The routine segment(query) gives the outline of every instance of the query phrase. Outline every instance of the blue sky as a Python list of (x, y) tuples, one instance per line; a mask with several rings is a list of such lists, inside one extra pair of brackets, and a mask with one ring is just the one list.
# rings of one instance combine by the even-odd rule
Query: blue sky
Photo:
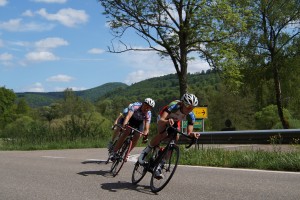
[[(109, 82), (122, 82), (129, 85), (136, 82), (149, 78), (172, 73), (175, 73), (175, 69), (169, 59), (161, 60), (155, 52), (128, 52), (120, 54), (115, 54), (107, 52), (113, 38), (107, 24), (105, 16), (102, 13), (103, 9), (97, 0), (0, 0), (0, 87), (4, 86), (8, 89), (12, 89), (15, 92), (45, 92), (62, 91), (67, 88), (71, 88), (75, 91), (93, 88)], [(124, 40), (125, 43), (135, 47), (147, 47), (145, 42), (138, 36), (132, 32), (127, 34)], [(200, 72), (209, 68), (207, 63), (200, 60), (196, 60), (189, 63), (188, 71), (191, 73)]]

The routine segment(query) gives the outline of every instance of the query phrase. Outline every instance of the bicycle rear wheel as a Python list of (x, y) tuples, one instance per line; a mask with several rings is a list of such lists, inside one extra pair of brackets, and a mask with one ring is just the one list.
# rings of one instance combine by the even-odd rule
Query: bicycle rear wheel
[[(153, 172), (152, 175), (150, 183), (151, 191), (155, 193), (161, 191), (169, 182), (173, 176), (176, 170), (178, 164), (179, 156), (179, 150), (178, 146), (175, 145), (168, 150), (162, 153), (164, 153), (164, 154), (159, 162), (158, 161), (159, 164), (155, 167)], [(155, 178), (155, 173), (159, 167), (161, 168), (161, 172), (163, 176), (163, 178), (159, 179)], [(165, 163), (161, 164), (163, 160), (165, 161), (163, 162)]]
[(111, 172), (114, 178), (117, 174), (118, 174), (124, 164), (127, 160), (127, 157), (131, 148), (132, 144), (132, 142), (130, 141), (125, 141), (117, 153), (117, 157), (113, 162), (111, 166)]

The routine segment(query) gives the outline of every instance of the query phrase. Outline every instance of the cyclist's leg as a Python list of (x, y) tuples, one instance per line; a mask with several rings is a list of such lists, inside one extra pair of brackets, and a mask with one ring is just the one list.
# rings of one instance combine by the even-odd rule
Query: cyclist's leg
[(124, 131), (123, 132), (119, 138), (113, 150), (113, 152), (114, 152), (116, 153), (120, 148), (124, 142), (127, 136), (129, 135), (130, 131), (131, 130), (127, 129)]
[[(135, 147), (138, 142), (138, 141), (141, 136), (140, 134), (135, 132), (134, 135), (133, 139), (132, 140), (132, 147), (130, 151)], [(137, 129), (142, 132), (144, 131), (144, 123), (141, 123), (136, 126), (133, 125), (133, 127)]]
[(148, 153), (152, 150), (153, 147), (159, 145), (161, 141), (167, 137), (168, 135), (166, 131), (165, 130), (165, 126), (162, 127), (158, 125), (158, 134), (155, 136), (153, 138), (147, 146), (142, 152), (139, 157), (138, 160), (140, 164), (144, 164), (144, 159)]

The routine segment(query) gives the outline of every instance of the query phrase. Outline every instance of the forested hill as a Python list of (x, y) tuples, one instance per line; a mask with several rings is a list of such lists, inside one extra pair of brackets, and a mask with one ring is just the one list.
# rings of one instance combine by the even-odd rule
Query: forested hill
[[(154, 99), (156, 103), (155, 110), (159, 109), (162, 106), (172, 100), (180, 98), (179, 83), (178, 78), (176, 74), (170, 74), (159, 77), (152, 78), (139, 82), (133, 84), (128, 87), (109, 92), (100, 98), (101, 101), (109, 100), (114, 102), (114, 105), (118, 105), (120, 104), (123, 106), (131, 102), (137, 101), (141, 101), (146, 98), (149, 97)], [(207, 104), (207, 95), (208, 91), (216, 90), (217, 86), (220, 82), (220, 78), (218, 74), (209, 70), (205, 73), (206, 72), (192, 74), (188, 74), (187, 78), (188, 82), (188, 91), (193, 93), (197, 96), (201, 97), (201, 104)]]
[[(46, 93), (38, 92), (27, 92), (23, 93), (16, 93), (17, 97), (20, 98), (25, 98), (28, 103), (31, 107), (36, 107), (49, 105), (54, 102), (60, 99), (64, 99), (64, 92), (50, 92)], [(97, 87), (86, 90), (80, 91), (74, 91), (75, 95), (81, 97), (81, 98), (89, 100), (93, 102), (97, 100), (102, 96), (111, 91), (113, 91), (117, 89), (118, 88), (125, 88), (129, 86), (125, 84), (118, 82), (114, 82), (112, 83), (107, 83)]]
[[(119, 100), (123, 104), (129, 103), (135, 101), (140, 101), (145, 98), (150, 97), (154, 99), (157, 103), (158, 107), (163, 104), (173, 99), (178, 99), (180, 94), (179, 93), (179, 85), (178, 78), (176, 74), (171, 74), (158, 77), (152, 78), (139, 82), (133, 84), (129, 86), (123, 83), (113, 82), (115, 83), (107, 83), (100, 86), (91, 89), (80, 91), (74, 91), (75, 95), (88, 100), (92, 102), (97, 102), (98, 100), (102, 100), (109, 99), (114, 101), (118, 104)], [(188, 91), (194, 92), (199, 96), (203, 97), (203, 93), (199, 94), (199, 90), (205, 93), (205, 89), (210, 88), (214, 88), (219, 82), (219, 77), (216, 73), (212, 73), (209, 70), (205, 73), (188, 74)], [(64, 99), (64, 92), (50, 92), (46, 93), (28, 92), (23, 93), (16, 93), (18, 98), (25, 98), (28, 103), (31, 107), (38, 107), (48, 105), (60, 99)], [(126, 103), (123, 101), (128, 101)]]

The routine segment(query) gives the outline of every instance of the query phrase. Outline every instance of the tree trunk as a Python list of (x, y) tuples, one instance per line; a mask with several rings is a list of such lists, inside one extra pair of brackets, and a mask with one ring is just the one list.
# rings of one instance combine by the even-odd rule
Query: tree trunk
[(274, 77), (274, 83), (276, 95), (276, 102), (278, 110), (278, 114), (280, 118), (282, 125), (284, 129), (288, 129), (289, 128), (289, 124), (287, 120), (285, 118), (283, 113), (282, 100), (281, 88), (279, 76), (278, 69), (275, 65), (274, 67), (273, 73)]
[[(179, 81), (180, 93), (180, 97), (187, 92), (187, 62), (185, 61), (181, 61), (180, 65), (181, 69), (179, 73), (177, 70), (177, 73)], [(185, 58), (184, 60), (186, 60)]]

